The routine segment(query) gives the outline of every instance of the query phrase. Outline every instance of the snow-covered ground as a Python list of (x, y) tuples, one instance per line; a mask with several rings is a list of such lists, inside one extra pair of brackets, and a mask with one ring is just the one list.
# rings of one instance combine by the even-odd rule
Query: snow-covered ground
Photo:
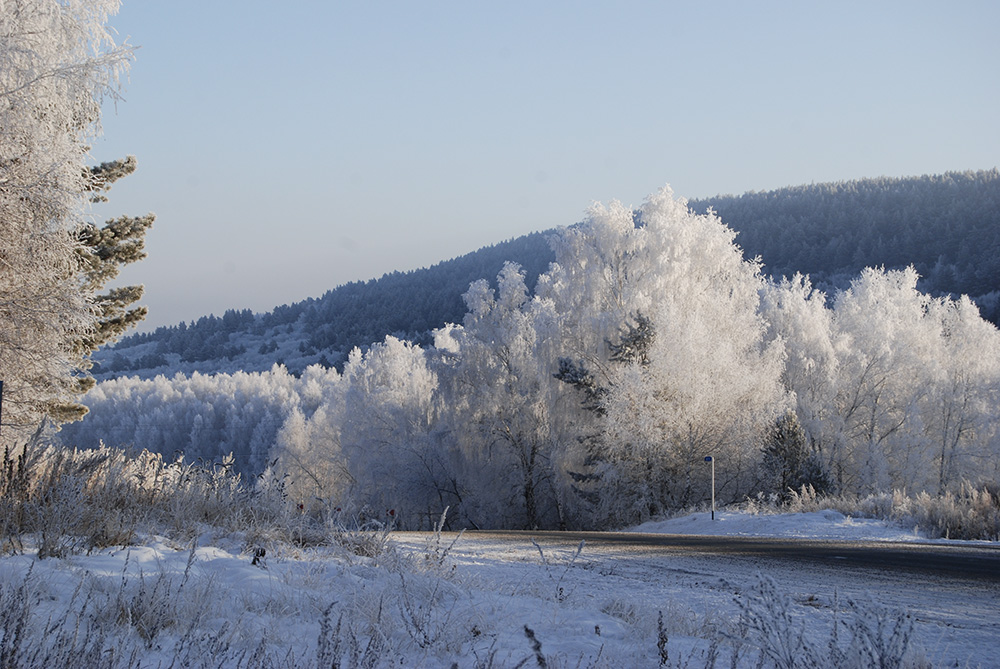
[[(82, 666), (97, 657), (106, 666), (319, 666), (351, 666), (474, 667), (539, 666), (539, 654), (549, 667), (732, 666), (755, 667), (762, 647), (777, 653), (783, 646), (803, 666), (830, 661), (829, 640), (837, 618), (838, 648), (847, 649), (851, 638), (871, 637), (875, 645), (891, 646), (897, 623), (914, 624), (909, 660), (919, 666), (1000, 667), (1000, 579), (983, 582), (914, 577), (883, 571), (860, 574), (831, 566), (800, 566), (739, 556), (674, 555), (615, 547), (512, 540), (487, 534), (447, 535), (397, 533), (375, 557), (360, 557), (339, 546), (301, 549), (271, 545), (255, 562), (252, 537), (205, 533), (190, 544), (150, 536), (139, 546), (38, 561), (30, 549), (0, 558), (0, 620), (4, 634), (0, 653), (6, 653), (18, 620), (29, 620), (33, 633), (22, 633), (20, 657), (62, 644)], [(921, 542), (911, 531), (826, 511), (806, 514), (757, 515), (721, 511), (714, 522), (702, 513), (635, 528), (643, 532), (797, 537)], [(89, 649), (79, 638), (101, 639), (101, 649)]]

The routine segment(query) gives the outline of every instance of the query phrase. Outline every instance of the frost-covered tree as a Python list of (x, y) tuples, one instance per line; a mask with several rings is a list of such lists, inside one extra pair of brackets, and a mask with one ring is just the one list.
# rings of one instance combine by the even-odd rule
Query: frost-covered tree
[(997, 408), (1000, 404), (1000, 333), (994, 325), (980, 317), (979, 310), (966, 295), (956, 300), (934, 300), (929, 315), (939, 327), (939, 373), (932, 386), (929, 401), (923, 406), (921, 425), (926, 434), (930, 457), (937, 466), (928, 466), (929, 473), (936, 472), (936, 491), (933, 479), (922, 486), (930, 492), (942, 493), (956, 490), (964, 480), (979, 483), (996, 483), (1000, 478), (1000, 429), (997, 423)]
[[(171, 458), (182, 452), (188, 461), (218, 462), (232, 453), (234, 471), (250, 479), (260, 474), (279, 453), (273, 449), (284, 426), (290, 449), (281, 454), (305, 459), (303, 465), (323, 441), (315, 433), (309, 441), (291, 439), (292, 415), (311, 417), (320, 403), (319, 388), (325, 388), (327, 395), (333, 395), (339, 376), (335, 370), (309, 367), (297, 378), (279, 365), (266, 372), (252, 373), (175, 375), (169, 378), (161, 376), (150, 379), (123, 377), (97, 384), (85, 397), (92, 410), (85, 420), (65, 425), (59, 434), (61, 442), (70, 447), (94, 448), (103, 443), (109, 446), (142, 448)], [(305, 496), (317, 494), (311, 488)]]
[(911, 268), (897, 271), (866, 269), (827, 306), (824, 294), (812, 291), (808, 281), (800, 277), (769, 285), (764, 292), (763, 312), (770, 324), (769, 337), (784, 341), (787, 357), (783, 381), (796, 399), (796, 410), (813, 451), (817, 453), (836, 486), (843, 492), (865, 494), (899, 488), (915, 491), (943, 492), (964, 480), (986, 481), (995, 479), (996, 428), (995, 409), (1000, 379), (997, 354), (1000, 338), (995, 327), (983, 320), (969, 299), (933, 298), (916, 290), (917, 273)]
[[(144, 319), (147, 313), (147, 308), (130, 306), (141, 298), (144, 288), (140, 285), (114, 287), (102, 293), (108, 282), (117, 277), (122, 267), (145, 257), (144, 236), (156, 218), (152, 213), (141, 217), (124, 216), (108, 221), (100, 228), (88, 220), (78, 223), (72, 234), (76, 241), (76, 255), (78, 280), (82, 291), (88, 298), (93, 319), (78, 335), (71, 349), (76, 358), (74, 365), (78, 372), (74, 375), (75, 391), (81, 395), (94, 386), (94, 379), (85, 371), (91, 368), (90, 355), (103, 345), (116, 340), (128, 329)], [(104, 195), (115, 181), (135, 171), (137, 161), (131, 156), (125, 159), (103, 163), (90, 169), (87, 188), (91, 193), (91, 202), (101, 202), (107, 199)], [(62, 422), (80, 418), (88, 411), (87, 407), (74, 401), (55, 405), (50, 410), (50, 416)]]
[(308, 412), (297, 406), (286, 419), (277, 435), (271, 456), (276, 463), (275, 471), (288, 475), (289, 492), (303, 504), (315, 500), (342, 500), (348, 493), (351, 479), (341, 444), (341, 433), (345, 415), (345, 392), (348, 384), (334, 368), (320, 383), (322, 398), (314, 411)]
[(832, 310), (828, 308), (825, 293), (813, 289), (809, 278), (798, 274), (793, 277), (767, 283), (761, 293), (761, 312), (768, 325), (767, 340), (782, 340), (785, 350), (784, 369), (782, 375), (783, 383), (793, 394), (798, 422), (807, 434), (814, 438), (822, 432), (822, 427), (835, 411), (829, 399), (834, 394), (838, 371), (838, 352), (834, 334)]
[(617, 203), (592, 209), (587, 221), (567, 231), (556, 241), (557, 267), (539, 281), (539, 293), (551, 297), (566, 329), (564, 371), (574, 370), (577, 379), (593, 384), (597, 391), (585, 399), (597, 407), (579, 438), (583, 450), (576, 458), (598, 503), (595, 513), (606, 522), (627, 523), (697, 501), (705, 496), (704, 456), (713, 455), (717, 459), (722, 493), (738, 497), (751, 487), (763, 438), (784, 406), (785, 396), (780, 381), (782, 354), (781, 344), (765, 342), (765, 323), (757, 311), (763, 282), (758, 262), (745, 260), (734, 242), (735, 234), (713, 215), (695, 215), (666, 188), (650, 197), (637, 213)]
[(84, 166), (88, 140), (97, 133), (102, 96), (115, 93), (117, 80), (130, 58), (129, 48), (115, 47), (105, 23), (119, 5), (118, 0), (7, 0), (0, 11), (0, 376), (4, 381), (4, 435), (15, 438), (34, 427), (42, 416), (54, 413), (60, 419), (60, 408), (72, 403), (77, 385), (72, 377), (82, 361), (74, 347), (81, 335), (93, 329), (95, 317), (87, 290), (81, 286), (76, 264), (78, 242), (73, 234), (87, 204), (88, 173)]
[(920, 408), (939, 360), (935, 354), (937, 326), (927, 315), (931, 298), (916, 290), (917, 273), (912, 268), (902, 271), (882, 271), (868, 268), (834, 299), (833, 320), (838, 356), (836, 410), (827, 423), (839, 484), (859, 493), (881, 492), (893, 486), (906, 487), (899, 473), (907, 468), (902, 459), (912, 457), (915, 450), (923, 448), (915, 422), (920, 420)]
[(353, 350), (340, 376), (334, 371), (312, 391), (323, 396), (312, 413), (298, 409), (291, 414), (279, 433), (276, 447), (277, 471), (289, 473), (291, 493), (304, 503), (317, 499), (358, 517), (384, 519), (388, 510), (401, 527), (428, 529), (452, 501), (441, 497), (451, 485), (445, 455), (434, 433), (436, 377), (422, 348), (390, 336), (364, 353), (357, 349)]
[(560, 526), (561, 508), (554, 489), (555, 441), (550, 429), (553, 385), (545, 346), (552, 338), (555, 316), (550, 303), (530, 298), (522, 269), (508, 262), (497, 277), (497, 291), (492, 290), (484, 279), (473, 283), (464, 297), (469, 310), (462, 326), (451, 331), (455, 354), (445, 376), (450, 384), (447, 416), (463, 457), (462, 481), (469, 492), (461, 512), (477, 526), (531, 528)]
[(377, 515), (392, 510), (402, 524), (411, 527), (420, 526), (422, 520), (439, 516), (442, 510), (437, 503), (444, 468), (440, 466), (441, 451), (431, 432), (435, 417), (434, 394), (438, 383), (436, 375), (429, 367), (423, 348), (390, 336), (383, 343), (374, 345), (363, 355), (355, 348), (343, 370), (348, 386), (345, 393), (345, 413), (341, 431), (341, 446), (350, 483), (343, 504), (359, 512)]

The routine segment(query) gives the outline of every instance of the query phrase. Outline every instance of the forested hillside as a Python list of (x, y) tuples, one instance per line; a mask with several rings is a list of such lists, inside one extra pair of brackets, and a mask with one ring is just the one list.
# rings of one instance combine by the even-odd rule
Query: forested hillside
[(800, 186), (772, 191), (689, 201), (693, 210), (702, 214), (711, 207), (727, 225), (739, 232), (738, 242), (749, 257), (761, 256), (766, 273), (776, 276), (808, 273), (814, 285), (824, 288), (843, 288), (864, 266), (900, 269), (912, 264), (921, 277), (920, 289), (931, 294), (969, 295), (976, 301), (987, 318), (997, 324), (1000, 283), (1000, 173), (996, 170), (970, 171), (903, 179), (881, 178)]
[(447, 322), (461, 322), (465, 309), (462, 296), (472, 282), (483, 277), (495, 277), (507, 260), (515, 259), (524, 269), (531, 285), (554, 258), (543, 233), (533, 233), (419, 270), (386, 274), (378, 279), (348, 283), (329, 291), (320, 297), (278, 307), (266, 315), (232, 309), (221, 316), (205, 316), (192, 323), (166, 327), (124, 338), (116, 347), (97, 353), (95, 377), (105, 379), (126, 375), (151, 376), (179, 371), (205, 373), (268, 370), (277, 362), (297, 374), (310, 365), (339, 366), (354, 347), (365, 348), (389, 335), (424, 344), (431, 342), (431, 331)]
[[(765, 273), (778, 277), (798, 272), (809, 275), (814, 286), (829, 291), (845, 288), (863, 267), (904, 268), (912, 264), (920, 276), (919, 289), (933, 295), (970, 295), (990, 322), (1000, 322), (1000, 173), (996, 169), (903, 179), (881, 178), (793, 187), (766, 192), (689, 201), (689, 206), (700, 214), (712, 208), (726, 225), (738, 232), (737, 242), (749, 259), (760, 255)], [(461, 296), (475, 279), (495, 277), (508, 259), (523, 267), (529, 289), (555, 256), (546, 241), (550, 233), (533, 233), (422, 269), (340, 286), (317, 298), (278, 307), (267, 315), (235, 310), (124, 339), (115, 348), (97, 353), (95, 377), (105, 379), (123, 375), (150, 376), (167, 373), (265, 371), (278, 362), (296, 374), (311, 364), (341, 366), (353, 347), (363, 348), (390, 335), (422, 344), (430, 343), (430, 331), (449, 322), (461, 322), (465, 309)]]

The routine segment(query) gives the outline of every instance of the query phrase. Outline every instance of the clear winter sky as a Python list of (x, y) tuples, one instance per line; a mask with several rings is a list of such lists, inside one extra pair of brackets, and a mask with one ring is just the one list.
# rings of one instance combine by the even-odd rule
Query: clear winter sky
[(104, 136), (91, 151), (97, 161), (135, 154), (139, 171), (115, 186), (97, 217), (155, 212), (158, 220), (147, 239), (149, 257), (123, 273), (125, 282), (146, 284), (147, 329), (236, 308), (263, 311), (320, 294), (343, 283), (427, 266), (512, 237), (579, 221), (591, 202), (617, 199), (636, 206), (665, 183), (687, 198), (875, 176), (899, 177), (1000, 165), (1000, 1), (671, 2), (423, 1), (126, 0), (111, 25), (139, 49), (121, 103), (105, 106)]

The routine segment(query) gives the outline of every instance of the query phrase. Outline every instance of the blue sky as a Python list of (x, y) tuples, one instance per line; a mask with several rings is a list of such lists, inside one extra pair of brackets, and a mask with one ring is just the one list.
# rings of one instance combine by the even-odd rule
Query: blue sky
[(904, 176), (996, 167), (1000, 153), (1000, 2), (978, 2), (462, 2), (127, 0), (111, 25), (138, 50), (121, 102), (105, 105), (104, 136), (92, 146), (95, 161), (136, 154), (140, 170), (116, 186), (96, 217), (155, 212), (158, 220), (147, 240), (149, 258), (125, 270), (123, 281), (146, 284), (147, 329), (234, 308), (261, 311), (318, 295), (343, 283), (423, 267), (505, 239), (578, 221), (592, 202), (616, 199), (635, 205), (666, 183), (687, 198), (875, 176)]

